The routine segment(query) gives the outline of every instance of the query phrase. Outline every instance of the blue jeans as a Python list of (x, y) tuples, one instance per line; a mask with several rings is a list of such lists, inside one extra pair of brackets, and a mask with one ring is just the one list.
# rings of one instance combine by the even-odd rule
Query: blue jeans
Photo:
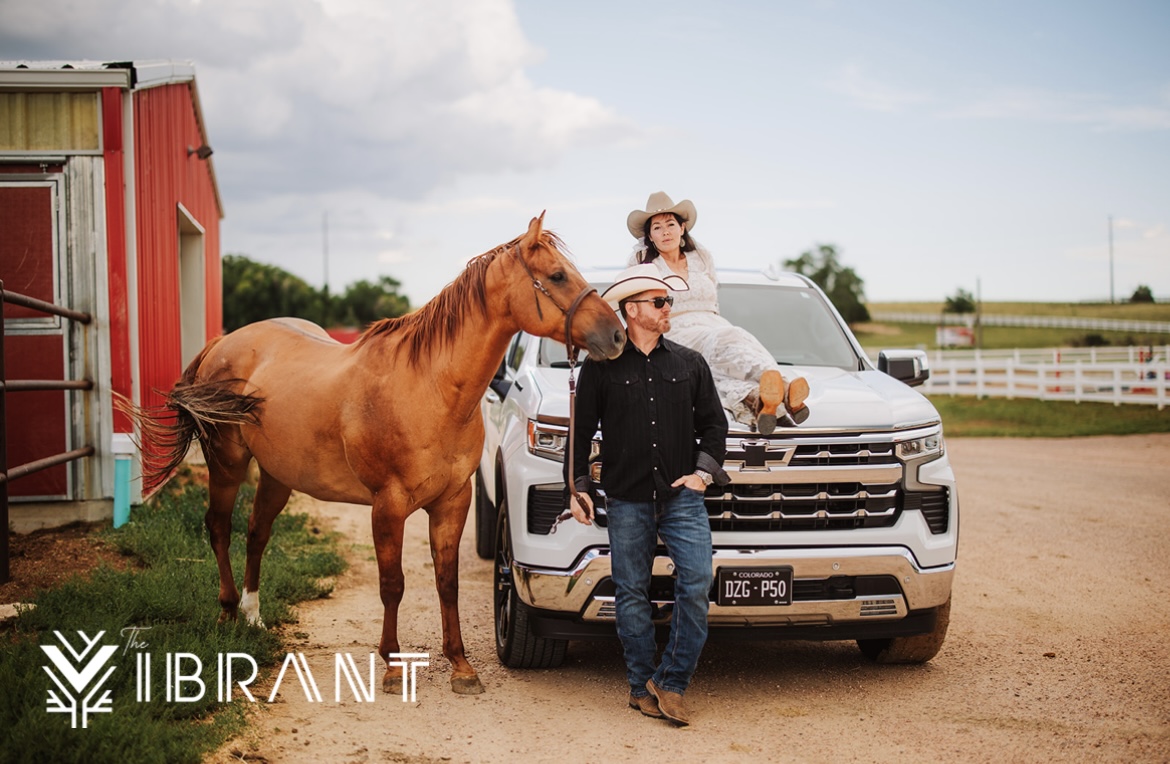
[[(611, 552), (612, 577), (616, 587), (616, 619), (617, 631), (623, 647), (631, 693), (638, 697), (647, 695), (646, 682), (652, 677), (658, 688), (683, 694), (689, 685), (707, 637), (708, 596), (712, 581), (712, 543), (709, 521), (701, 492), (684, 488), (678, 496), (664, 503), (634, 502), (610, 498), (607, 502), (608, 528)], [(649, 592), (657, 538), (661, 538), (675, 567), (674, 606), (670, 624), (670, 636), (657, 670), (654, 665), (656, 645)]]

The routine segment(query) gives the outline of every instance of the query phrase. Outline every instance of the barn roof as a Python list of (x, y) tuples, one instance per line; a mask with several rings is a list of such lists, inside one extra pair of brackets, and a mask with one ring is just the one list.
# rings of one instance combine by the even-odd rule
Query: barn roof
[[(84, 60), (51, 60), (47, 61), (15, 60), (0, 62), (0, 90), (82, 90), (114, 87), (134, 91), (172, 84), (185, 84), (189, 86), (196, 119), (204, 144), (211, 146), (196, 83), (194, 62), (187, 60), (152, 60), (109, 62)], [(213, 164), (209, 156), (207, 163), (216, 200), (222, 215), (223, 207)]]

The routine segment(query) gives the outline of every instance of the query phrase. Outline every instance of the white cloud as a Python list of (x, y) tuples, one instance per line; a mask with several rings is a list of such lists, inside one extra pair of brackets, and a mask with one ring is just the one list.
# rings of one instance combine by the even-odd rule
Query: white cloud
[(523, 70), (544, 55), (525, 38), (510, 0), (212, 0), (160, 0), (150, 3), (98, 0), (88, 2), (0, 0), (0, 46), (30, 58), (88, 57), (103, 60), (186, 58), (194, 60), (218, 174), (230, 212), (233, 200), (275, 193), (317, 194), (353, 185), (397, 199), (418, 199), (461, 174), (532, 170), (553, 165), (570, 149), (625, 139), (639, 130), (596, 99), (533, 84)]

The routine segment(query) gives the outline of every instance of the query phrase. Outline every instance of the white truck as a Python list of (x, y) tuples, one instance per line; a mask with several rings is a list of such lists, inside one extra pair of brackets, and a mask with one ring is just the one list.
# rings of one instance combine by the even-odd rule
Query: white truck
[[(811, 383), (810, 417), (798, 427), (780, 427), (766, 438), (730, 418), (725, 467), (732, 482), (708, 488), (706, 499), (714, 548), (709, 614), (710, 640), (733, 636), (751, 639), (855, 640), (865, 655), (879, 662), (923, 663), (936, 655), (947, 633), (959, 528), (959, 502), (938, 411), (913, 388), (929, 376), (924, 351), (881, 351), (876, 368), (821, 289), (798, 274), (719, 271), (721, 314), (759, 337), (787, 374), (802, 375)], [(559, 666), (570, 641), (617, 637), (603, 493), (592, 526), (564, 519), (568, 496), (563, 477), (569, 409), (569, 370), (564, 347), (553, 340), (518, 334), (482, 402), (486, 436), (476, 480), (474, 512), (478, 555), (495, 561), (494, 611), (497, 654), (506, 666), (533, 668)], [(654, 564), (652, 594), (657, 624), (668, 624), (672, 608), (672, 564), (662, 548)], [(595, 476), (604, 468), (603, 437), (596, 435), (591, 455)], [(586, 278), (603, 290), (616, 271), (586, 271)]]

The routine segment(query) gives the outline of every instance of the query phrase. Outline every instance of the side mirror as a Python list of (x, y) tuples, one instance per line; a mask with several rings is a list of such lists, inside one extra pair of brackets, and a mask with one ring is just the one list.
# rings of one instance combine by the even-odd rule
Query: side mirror
[(879, 353), (878, 364), (878, 369), (912, 387), (923, 384), (930, 376), (927, 352), (919, 350), (883, 350)]
[(502, 361), (489, 385), (490, 389), (496, 392), (501, 399), (506, 397), (512, 383), (506, 377), (506, 366), (504, 361)]

